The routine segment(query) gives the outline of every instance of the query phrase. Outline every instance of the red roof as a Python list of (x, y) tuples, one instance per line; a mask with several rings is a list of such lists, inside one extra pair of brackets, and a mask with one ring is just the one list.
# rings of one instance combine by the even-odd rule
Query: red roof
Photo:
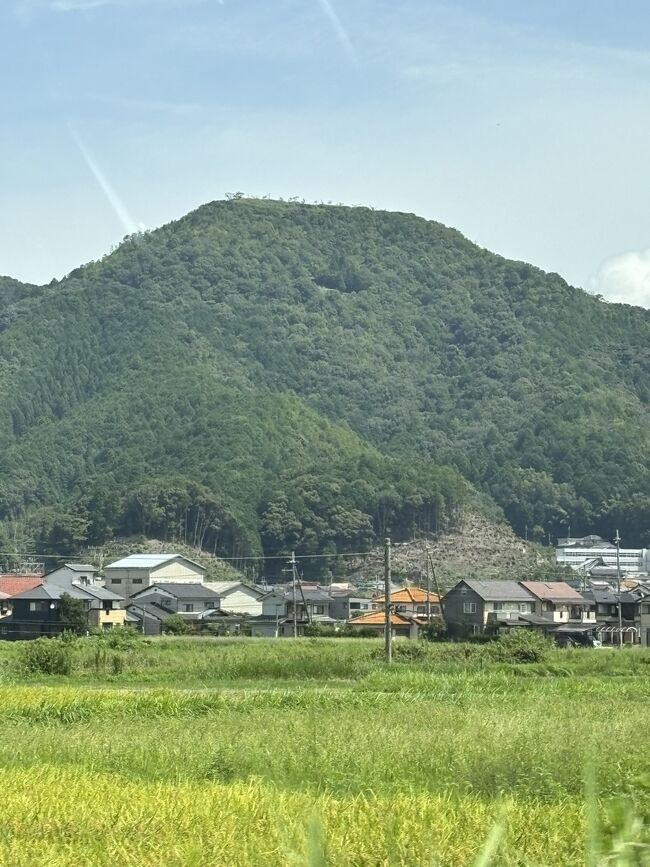
[[(360, 625), (364, 626), (385, 625), (385, 612), (381, 611), (375, 611), (355, 617), (348, 621), (348, 625)], [(399, 613), (393, 612), (390, 616), (391, 625), (396, 626), (407, 626), (414, 622), (420, 624), (423, 622), (416, 618)]]
[(584, 601), (583, 597), (572, 587), (565, 582), (523, 581), (519, 583), (541, 600), (573, 602), (578, 603)]
[[(418, 587), (406, 587), (391, 593), (390, 598), (391, 603), (409, 603), (418, 605), (422, 605), (426, 604), (427, 598), (427, 591)], [(431, 604), (439, 604), (440, 600), (437, 594), (430, 592), (428, 595)], [(383, 594), (374, 598), (374, 602), (384, 602), (385, 597)]]
[(43, 576), (27, 575), (2, 574), (0, 577), (0, 591), (10, 597), (14, 596), (33, 589), (43, 583)]

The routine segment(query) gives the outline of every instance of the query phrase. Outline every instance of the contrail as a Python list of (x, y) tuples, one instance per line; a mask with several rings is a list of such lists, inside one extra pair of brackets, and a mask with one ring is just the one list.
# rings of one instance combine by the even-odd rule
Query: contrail
[(343, 25), (339, 17), (330, 0), (318, 0), (319, 3), (324, 13), (330, 21), (333, 27), (338, 39), (349, 58), (353, 63), (358, 64), (359, 60), (353, 44), (347, 31)]
[(76, 131), (71, 127), (71, 134), (85, 161), (102, 191), (106, 197), (113, 210), (129, 235), (137, 233), (143, 229), (133, 219), (124, 204), (99, 167), (86, 146)]

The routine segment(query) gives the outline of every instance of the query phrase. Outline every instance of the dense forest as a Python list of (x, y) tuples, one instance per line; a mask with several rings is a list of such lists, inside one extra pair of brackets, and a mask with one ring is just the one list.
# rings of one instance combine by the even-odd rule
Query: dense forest
[(186, 541), (227, 556), (362, 550), (389, 530), (397, 539), (450, 526), (476, 489), (498, 505), (517, 532), (538, 540), (566, 533), (621, 531), (626, 543), (650, 543), (650, 311), (605, 303), (527, 264), (509, 261), (473, 245), (454, 230), (407, 214), (237, 198), (210, 204), (155, 232), (129, 238), (113, 253), (41, 288), (0, 277), (0, 544), (5, 551), (19, 535), (37, 547), (66, 554), (118, 534), (137, 533)]

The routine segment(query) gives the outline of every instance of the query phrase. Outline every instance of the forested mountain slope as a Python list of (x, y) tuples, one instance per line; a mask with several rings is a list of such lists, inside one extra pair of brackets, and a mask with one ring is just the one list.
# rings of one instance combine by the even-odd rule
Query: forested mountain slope
[(650, 525), (650, 312), (604, 303), (526, 264), (511, 262), (476, 247), (455, 231), (413, 216), (327, 206), (239, 199), (209, 204), (158, 231), (128, 240), (114, 253), (40, 289), (0, 279), (0, 520), (27, 515), (36, 541), (71, 548), (78, 541), (98, 542), (112, 533), (147, 532), (172, 538), (189, 525), (201, 543), (223, 553), (282, 552), (289, 546), (312, 552), (360, 546), (390, 528), (397, 537), (451, 523), (468, 493), (461, 475), (495, 499), (517, 530), (539, 538), (547, 532), (609, 531), (616, 523), (629, 543), (642, 541)]

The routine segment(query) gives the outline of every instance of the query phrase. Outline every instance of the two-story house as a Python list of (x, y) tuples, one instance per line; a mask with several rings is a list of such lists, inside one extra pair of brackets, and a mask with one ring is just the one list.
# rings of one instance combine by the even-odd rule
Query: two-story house
[(337, 621), (346, 621), (361, 614), (369, 612), (373, 610), (373, 600), (360, 594), (355, 588), (344, 588), (330, 587), (328, 590), (330, 597), (330, 605), (329, 612), (331, 617)]
[(574, 588), (565, 582), (523, 581), (519, 583), (528, 590), (535, 598), (534, 613), (558, 624), (566, 623), (570, 621), (585, 623), (596, 623), (595, 606), (593, 600), (586, 599)]
[(61, 597), (67, 594), (72, 598), (82, 600), (87, 612), (90, 613), (92, 599), (85, 591), (74, 588), (67, 589), (41, 583), (37, 586), (12, 597), (12, 614), (0, 622), (0, 637), (13, 640), (32, 639), (44, 636), (56, 636), (66, 630), (66, 624), (61, 615)]
[[(428, 608), (432, 617), (441, 617), (441, 604), (439, 595), (414, 586), (401, 588), (391, 592), (389, 597), (391, 610), (404, 615), (421, 619), (426, 618)], [(385, 604), (385, 595), (381, 594), (373, 597), (373, 609), (383, 609)]]
[(202, 583), (205, 576), (205, 569), (199, 564), (181, 555), (171, 553), (167, 554), (135, 554), (114, 562), (105, 567), (105, 587), (127, 599), (140, 590), (159, 582)]
[(130, 602), (137, 603), (157, 604), (169, 614), (192, 615), (208, 610), (220, 610), (221, 596), (210, 588), (198, 582), (183, 583), (179, 582), (158, 582), (141, 590), (132, 595)]
[(639, 642), (641, 631), (639, 617), (640, 601), (637, 595), (628, 591), (618, 592), (614, 590), (604, 589), (598, 589), (593, 587), (589, 590), (583, 591), (582, 595), (595, 603), (595, 612), (597, 624), (597, 635), (604, 644), (611, 644), (618, 645), (620, 640), (619, 617), (619, 600), (621, 609), (622, 633), (624, 644), (634, 644)]
[(255, 585), (240, 581), (227, 581), (205, 582), (205, 586), (209, 588), (219, 595), (221, 599), (221, 608), (225, 611), (235, 614), (245, 614), (259, 617), (263, 612), (263, 599), (266, 595), (267, 591)]
[(462, 579), (443, 598), (445, 617), (450, 632), (462, 635), (478, 634), (487, 631), (497, 630), (502, 626), (518, 624), (521, 615), (532, 615), (535, 607), (536, 597), (516, 580), (492, 580)]
[(61, 587), (66, 587), (79, 586), (83, 587), (103, 585), (103, 580), (99, 577), (97, 568), (91, 564), (67, 563), (45, 574), (42, 580), (45, 583), (54, 584)]

